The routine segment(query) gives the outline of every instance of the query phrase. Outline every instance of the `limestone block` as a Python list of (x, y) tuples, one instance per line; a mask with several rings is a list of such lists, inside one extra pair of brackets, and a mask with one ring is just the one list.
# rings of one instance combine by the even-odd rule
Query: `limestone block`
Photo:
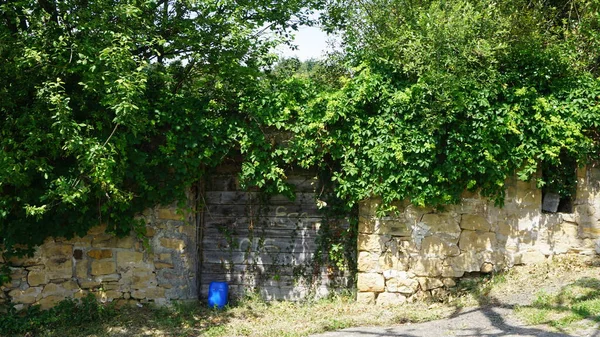
[(113, 254), (112, 250), (108, 249), (93, 249), (89, 251), (88, 251), (87, 255), (92, 258), (95, 259), (103, 259), (112, 258)]
[(175, 266), (173, 264), (161, 262), (154, 262), (154, 267), (157, 269), (171, 269)]
[(438, 214), (427, 214), (423, 215), (421, 222), (427, 225), (430, 229), (430, 233), (440, 237), (457, 238), (459, 237), (461, 230), (459, 224), (459, 217), (450, 214), (444, 213), (440, 213)]
[(446, 278), (454, 278), (454, 277), (458, 278), (463, 276), (465, 272), (464, 270), (456, 269), (449, 265), (445, 265), (443, 268), (442, 272), (442, 276)]
[(422, 256), (443, 258), (449, 256), (457, 256), (460, 254), (460, 250), (458, 246), (454, 244), (448, 242), (437, 236), (429, 236), (424, 238), (421, 244), (421, 254)]
[(144, 264), (144, 254), (140, 252), (124, 251), (118, 251), (117, 254), (117, 265), (120, 271), (121, 270), (138, 267), (142, 266)]
[(434, 277), (442, 275), (443, 265), (443, 260), (439, 258), (428, 258), (419, 256), (411, 259), (411, 267), (412, 268), (408, 269), (418, 276), (425, 276)]
[(480, 215), (472, 214), (463, 214), (461, 218), (460, 227), (463, 229), (475, 231), (490, 231), (491, 226), (487, 219)]
[(358, 251), (368, 251), (377, 253), (382, 252), (384, 245), (392, 238), (387, 235), (365, 234), (358, 234)]
[(91, 262), (91, 275), (97, 276), (98, 275), (105, 275), (112, 274), (116, 272), (116, 265), (114, 261), (102, 260), (95, 260)]
[(374, 304), (375, 302), (375, 293), (373, 292), (359, 292), (358, 291), (356, 300), (358, 303), (369, 304)]
[(152, 273), (134, 273), (131, 279), (132, 282), (131, 285), (133, 289), (143, 289), (148, 288), (154, 286), (156, 286), (158, 282), (157, 281), (156, 274)]
[(39, 300), (36, 304), (40, 305), (41, 310), (46, 310), (51, 308), (55, 306), (60, 302), (65, 299), (65, 297), (57, 295), (53, 295), (46, 297)]
[(81, 289), (91, 289), (99, 287), (101, 284), (101, 282), (97, 280), (91, 279), (78, 279), (78, 283)]
[(376, 269), (379, 271), (383, 268), (384, 269), (407, 270), (409, 266), (409, 257), (400, 257), (397, 255), (387, 252), (389, 253), (385, 253), (379, 257), (378, 264), (380, 268)]
[(444, 284), (442, 280), (437, 278), (424, 277), (420, 277), (418, 278), (417, 279), (419, 284), (421, 288), (421, 290), (427, 291), (428, 290), (439, 288), (444, 286)]
[(452, 257), (448, 259), (448, 264), (456, 274), (467, 272), (475, 272), (479, 271), (482, 263), (480, 255), (473, 251), (467, 251), (456, 257)]
[(61, 284), (62, 287), (68, 291), (78, 290), (80, 289), (79, 286), (76, 281), (72, 280), (67, 280)]
[(28, 268), (29, 271), (27, 275), (27, 282), (29, 286), (33, 287), (45, 284), (49, 281), (43, 266), (35, 266), (33, 267)]
[(195, 226), (187, 224), (183, 224), (185, 225), (180, 226), (178, 230), (179, 232), (180, 233), (189, 238), (195, 239), (196, 237), (196, 230)]
[(405, 237), (410, 237), (412, 231), (411, 227), (411, 223), (401, 214), (395, 217), (386, 217), (379, 219), (379, 228), (378, 233), (383, 234), (394, 236)]
[(442, 281), (445, 287), (450, 288), (455, 287), (456, 285), (456, 281), (452, 278), (444, 278)]
[(169, 253), (158, 254), (158, 260), (163, 262), (172, 263), (172, 255)]
[(27, 304), (31, 304), (36, 303), (37, 299), (41, 298), (42, 287), (31, 287), (24, 290), (17, 289), (11, 290), (7, 295), (11, 298), (13, 303)]
[(52, 283), (50, 283), (44, 286), (41, 295), (42, 299), (43, 298), (56, 295), (57, 296), (61, 295), (65, 295), (66, 292), (64, 288), (59, 285)]
[(407, 300), (406, 297), (401, 294), (397, 293), (389, 293), (386, 292), (379, 294), (376, 299), (376, 303), (377, 305), (386, 306), (391, 306), (400, 305), (404, 304)]
[(478, 232), (465, 230), (460, 234), (459, 244), (460, 250), (464, 252), (493, 251), (497, 245), (496, 244), (496, 237), (495, 233), (487, 232)]
[(64, 244), (45, 244), (40, 247), (42, 256), (46, 257), (45, 263), (46, 269), (46, 276), (48, 280), (61, 279), (70, 279), (73, 275), (72, 246)]
[(75, 277), (78, 278), (86, 278), (90, 275), (88, 275), (88, 270), (89, 262), (86, 260), (78, 260), (80, 261), (76, 261), (75, 268)]
[(480, 270), (483, 273), (491, 273), (493, 270), (494, 272), (494, 266), (493, 264), (488, 262), (485, 262), (481, 265)]
[(152, 227), (148, 226), (147, 228), (146, 226), (146, 231), (145, 236), (148, 237), (154, 237), (156, 233), (156, 230)]
[(182, 253), (185, 247), (185, 243), (183, 240), (171, 238), (160, 238), (160, 243), (162, 247), (170, 249), (173, 249)]
[(135, 239), (131, 234), (130, 236), (126, 236), (121, 238), (117, 238), (116, 245), (117, 248), (128, 249), (134, 248), (133, 247), (136, 240)]
[(152, 288), (148, 288), (144, 290), (145, 294), (145, 297), (148, 299), (155, 299), (164, 298), (165, 296), (165, 289), (161, 287), (154, 287)]
[(371, 271), (376, 272), (380, 270), (379, 261), (379, 254), (365, 251), (360, 251), (358, 254), (358, 259), (357, 263), (358, 271), (363, 272), (367, 272)]
[(396, 293), (395, 292), (406, 294), (411, 294), (415, 293), (418, 289), (419, 283), (417, 279), (410, 277), (405, 271), (404, 274), (399, 275), (395, 277), (391, 278), (386, 281), (386, 292)]
[(64, 243), (72, 245), (75, 247), (83, 248), (87, 248), (91, 247), (92, 238), (94, 238), (90, 235), (85, 235), (87, 236), (81, 237), (77, 236), (69, 240), (64, 242)]
[(503, 220), (497, 222), (497, 228), (496, 232), (499, 234), (506, 236), (516, 235), (518, 231), (517, 229), (516, 222), (514, 221)]
[(523, 264), (536, 264), (541, 263), (546, 261), (546, 256), (540, 252), (538, 251), (529, 251), (525, 252), (522, 252), (520, 262)]
[(159, 219), (166, 220), (173, 220), (180, 221), (184, 220), (184, 219), (183, 215), (177, 214), (177, 210), (174, 208), (159, 208), (157, 212), (157, 216)]
[(94, 236), (92, 240), (92, 247), (97, 248), (112, 248), (116, 246), (116, 243), (117, 239), (114, 235), (105, 233), (106, 234), (99, 234)]
[(532, 206), (537, 208), (541, 208), (542, 195), (542, 191), (537, 188), (534, 181), (522, 181), (517, 179), (516, 184), (516, 191), (515, 202), (520, 206)]
[(358, 273), (357, 287), (359, 291), (364, 292), (380, 292), (384, 291), (385, 285), (385, 281), (383, 275), (378, 273)]

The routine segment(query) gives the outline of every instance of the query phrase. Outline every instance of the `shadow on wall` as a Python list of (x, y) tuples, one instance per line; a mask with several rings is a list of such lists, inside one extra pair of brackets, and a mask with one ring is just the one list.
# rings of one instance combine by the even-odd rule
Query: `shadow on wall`
[(432, 295), (441, 295), (446, 289), (455, 286), (455, 280), (470, 272), (488, 273), (505, 269), (517, 264), (530, 264), (544, 261), (550, 256), (569, 253), (595, 255), (596, 239), (600, 234), (600, 170), (596, 168), (579, 169), (577, 176), (577, 190), (572, 213), (542, 213), (542, 191), (536, 187), (535, 182), (523, 182), (514, 178), (507, 181), (504, 207), (499, 208), (475, 193), (464, 193), (461, 204), (447, 206), (442, 212), (405, 203), (398, 203), (399, 215), (376, 217), (376, 211), (380, 202), (374, 198), (360, 205), (358, 248), (358, 300), (364, 302), (376, 302), (380, 304), (400, 303)]

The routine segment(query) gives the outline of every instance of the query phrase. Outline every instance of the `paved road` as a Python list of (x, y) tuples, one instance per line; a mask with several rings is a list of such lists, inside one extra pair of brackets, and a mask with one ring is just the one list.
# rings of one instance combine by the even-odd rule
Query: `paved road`
[(600, 330), (592, 327), (584, 331), (573, 333), (554, 332), (545, 327), (535, 327), (525, 325), (512, 317), (512, 309), (497, 307), (484, 307), (482, 308), (470, 308), (458, 313), (447, 319), (416, 324), (407, 324), (394, 327), (363, 327), (346, 329), (339, 331), (315, 335), (310, 337), (380, 337), (397, 336), (406, 337), (455, 336), (464, 337), (468, 336), (489, 337), (508, 337), (519, 336), (554, 337), (579, 336), (600, 337)]

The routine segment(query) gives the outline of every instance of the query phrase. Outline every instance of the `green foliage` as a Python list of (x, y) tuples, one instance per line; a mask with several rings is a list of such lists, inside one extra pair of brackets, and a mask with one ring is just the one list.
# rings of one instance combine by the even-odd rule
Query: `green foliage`
[[(292, 194), (285, 182), (286, 170), (297, 165), (325, 172), (334, 181), (333, 194), (348, 208), (376, 194), (386, 202), (409, 199), (417, 205), (440, 205), (457, 202), (463, 190), (476, 190), (502, 204), (505, 178), (516, 174), (523, 180), (534, 178), (539, 165), (566, 166), (571, 159), (580, 165), (596, 159), (600, 149), (599, 122), (600, 3), (596, 0), (485, 1), (395, 0), (329, 0), (322, 19), (327, 30), (340, 32), (342, 51), (323, 61), (285, 60), (276, 65), (270, 48), (288, 38), (289, 29), (308, 22), (311, 9), (324, 9), (324, 0), (266, 1), (43, 1), (21, 0), (0, 4), (0, 158), (0, 230), (3, 245), (13, 254), (17, 244), (37, 245), (50, 235), (72, 237), (99, 223), (108, 223), (110, 232), (127, 234), (137, 225), (132, 216), (150, 205), (183, 198), (185, 189), (227, 156), (242, 154), (241, 182), (246, 186), (257, 186), (266, 192)], [(538, 184), (563, 186), (566, 178), (546, 178)]]
[(248, 159), (243, 168), (246, 182), (262, 186), (269, 181), (281, 181), (282, 170), (272, 165), (257, 167), (257, 162), (269, 162), (268, 141), (243, 101), (260, 93), (259, 78), (275, 59), (270, 53), (271, 47), (289, 38), (289, 30), (309, 21), (309, 11), (320, 6), (319, 1), (301, 0), (281, 2), (261, 1), (108, 1), (104, 0), (46, 1), (19, 0), (0, 3), (0, 230), (1, 243), (11, 255), (16, 253), (17, 244), (38, 245), (49, 235), (68, 237), (84, 234), (91, 226), (106, 222), (110, 231), (119, 234), (129, 233), (136, 225), (133, 215), (150, 206), (183, 198), (185, 190), (204, 173), (204, 169), (216, 165), (231, 151), (241, 151)]
[(11, 336), (27, 333), (33, 335), (46, 331), (59, 330), (67, 327), (80, 326), (91, 323), (99, 323), (107, 321), (113, 317), (116, 313), (111, 306), (106, 306), (98, 303), (93, 294), (90, 294), (86, 297), (82, 298), (80, 302), (69, 299), (64, 300), (54, 307), (48, 310), (43, 311), (37, 306), (33, 306), (24, 311), (18, 312), (12, 308), (6, 313), (0, 314), (0, 336)]
[[(539, 163), (559, 165), (568, 157), (581, 164), (597, 158), (600, 85), (597, 76), (598, 49), (593, 48), (597, 40), (598, 1), (539, 2), (513, 1), (499, 3), (471, 0), (453, 2), (426, 0), (421, 1), (379, 0), (355, 2), (342, 0), (330, 10), (330, 22), (342, 25), (346, 72), (339, 73), (335, 84), (319, 82), (301, 73), (289, 78), (270, 105), (283, 106), (287, 114), (280, 114), (277, 123), (292, 135), (279, 150), (285, 160), (305, 166), (319, 166), (331, 172), (338, 196), (351, 204), (378, 194), (386, 202), (409, 199), (417, 205), (441, 205), (457, 202), (463, 190), (477, 190), (502, 205), (505, 180), (516, 173), (522, 181), (535, 177)], [(344, 17), (335, 16), (341, 8), (346, 8)]]

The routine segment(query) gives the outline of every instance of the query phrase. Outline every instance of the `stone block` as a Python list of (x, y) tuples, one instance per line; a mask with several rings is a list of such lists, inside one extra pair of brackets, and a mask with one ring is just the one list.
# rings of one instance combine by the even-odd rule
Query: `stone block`
[(88, 275), (88, 270), (89, 262), (86, 260), (78, 260), (80, 261), (76, 261), (75, 268), (75, 277), (79, 279), (80, 278), (86, 278), (90, 275)]
[(494, 266), (493, 264), (488, 262), (485, 262), (481, 265), (480, 270), (483, 273), (491, 273), (493, 270), (494, 272)]
[(452, 278), (444, 278), (442, 281), (445, 287), (450, 288), (455, 287), (456, 285), (456, 281)]
[(429, 227), (429, 233), (435, 235), (439, 237), (452, 238), (458, 238), (460, 234), (461, 230), (459, 224), (459, 217), (446, 213), (441, 213), (437, 214), (425, 214), (420, 221)]
[[(480, 255), (473, 251), (465, 252), (458, 256), (449, 258), (447, 262), (452, 269), (455, 273), (455, 275), (466, 272), (478, 272), (482, 263)], [(443, 275), (446, 276), (451, 276), (449, 275)], [(456, 277), (463, 276), (461, 275)]]
[(484, 233), (466, 230), (463, 230), (460, 236), (459, 243), (459, 247), (461, 251), (466, 252), (493, 251), (497, 245), (496, 242), (496, 237), (495, 233), (487, 232)]
[(94, 236), (92, 240), (92, 247), (97, 248), (115, 248), (117, 239), (114, 235), (110, 234), (99, 234), (95, 236)]
[(177, 209), (173, 208), (159, 208), (157, 212), (157, 215), (158, 219), (167, 220), (173, 220), (180, 221), (184, 220), (184, 216), (179, 214), (177, 214)]
[(91, 264), (91, 275), (97, 276), (100, 275), (105, 275), (112, 274), (116, 272), (116, 265), (114, 261), (98, 260), (94, 260)]
[(405, 271), (404, 274), (400, 274), (395, 277), (391, 278), (386, 281), (386, 292), (397, 293), (395, 292), (406, 294), (411, 294), (415, 293), (418, 289), (419, 283), (417, 279), (410, 277)]
[(162, 254), (158, 254), (158, 260), (163, 262), (172, 263), (172, 255), (169, 253), (160, 253)]
[(144, 254), (140, 252), (124, 251), (118, 251), (117, 254), (117, 265), (120, 270), (137, 267), (144, 264)]
[(359, 272), (369, 272), (371, 271), (376, 272), (380, 270), (379, 263), (379, 254), (366, 251), (360, 251), (358, 254), (357, 267)]
[(49, 281), (46, 272), (43, 268), (39, 268), (31, 269), (28, 274), (27, 277), (27, 281), (30, 287), (34, 287), (45, 284)]
[(540, 252), (538, 251), (528, 251), (526, 252), (522, 252), (520, 262), (523, 264), (536, 264), (546, 262), (546, 256)]
[(490, 231), (491, 226), (487, 219), (480, 215), (472, 214), (464, 214), (461, 219), (460, 226), (462, 229), (476, 231)]
[(412, 227), (409, 221), (402, 215), (394, 217), (386, 217), (376, 220), (379, 221), (378, 228), (375, 232), (381, 234), (393, 236), (404, 237), (410, 237), (412, 232)]
[(161, 262), (154, 262), (154, 267), (157, 269), (171, 269), (175, 266), (173, 264)]
[(103, 259), (112, 258), (113, 254), (112, 250), (108, 249), (93, 249), (89, 251), (88, 251), (87, 255), (92, 258), (95, 259)]
[(436, 277), (442, 275), (443, 265), (443, 260), (439, 258), (428, 258), (419, 256), (411, 259), (411, 267), (412, 268), (408, 269), (418, 276), (423, 276)]
[(375, 302), (375, 295), (377, 295), (373, 292), (359, 292), (358, 291), (356, 300), (358, 303), (369, 304), (374, 304)]
[(132, 282), (131, 285), (133, 289), (143, 289), (148, 288), (152, 286), (156, 286), (158, 282), (157, 281), (156, 274), (152, 273), (134, 273), (131, 279)]
[(419, 284), (421, 288), (421, 290), (425, 291), (442, 287), (444, 286), (444, 284), (442, 280), (437, 278), (424, 277), (421, 277), (417, 278)]
[(168, 249), (172, 249), (180, 252), (184, 252), (183, 251), (185, 247), (185, 243), (183, 240), (171, 238), (161, 238), (160, 241), (161, 246)]
[(384, 269), (407, 270), (409, 265), (409, 257), (400, 257), (397, 255), (388, 252), (379, 256), (378, 264), (380, 268), (376, 269), (379, 271), (383, 268)]
[(16, 289), (12, 290), (8, 292), (8, 296), (11, 298), (13, 303), (18, 304), (16, 303), (25, 304), (32, 304), (36, 302), (41, 297), (42, 287), (31, 287), (24, 290)]
[(81, 289), (91, 289), (99, 287), (101, 284), (101, 282), (97, 280), (93, 279), (78, 279), (78, 283)]
[(180, 226), (178, 230), (180, 234), (181, 233), (187, 237), (195, 240), (196, 236), (196, 230), (195, 226), (187, 224), (183, 224), (185, 225)]
[(407, 300), (406, 297), (401, 294), (397, 293), (389, 293), (386, 292), (379, 294), (376, 299), (376, 304), (382, 306), (395, 306), (404, 304)]
[(56, 295), (53, 295), (46, 297), (39, 300), (36, 304), (40, 305), (40, 309), (42, 310), (46, 310), (51, 308), (55, 306), (60, 302), (65, 299), (63, 296)]
[(455, 244), (450, 243), (437, 236), (428, 236), (423, 239), (421, 245), (421, 256), (444, 258), (448, 256), (457, 256), (461, 253), (459, 247)]
[(156, 233), (156, 230), (152, 227), (148, 227), (150, 226), (146, 227), (146, 231), (145, 236), (148, 237), (154, 237)]
[(385, 281), (383, 275), (378, 273), (358, 273), (357, 287), (359, 291), (364, 292), (380, 292), (384, 291), (385, 287)]
[(128, 249), (132, 249), (136, 240), (132, 235), (131, 235), (120, 238), (117, 238), (116, 245), (117, 248)]
[(366, 234), (358, 234), (358, 251), (368, 251), (378, 253), (382, 252), (385, 245), (392, 237), (386, 235)]

